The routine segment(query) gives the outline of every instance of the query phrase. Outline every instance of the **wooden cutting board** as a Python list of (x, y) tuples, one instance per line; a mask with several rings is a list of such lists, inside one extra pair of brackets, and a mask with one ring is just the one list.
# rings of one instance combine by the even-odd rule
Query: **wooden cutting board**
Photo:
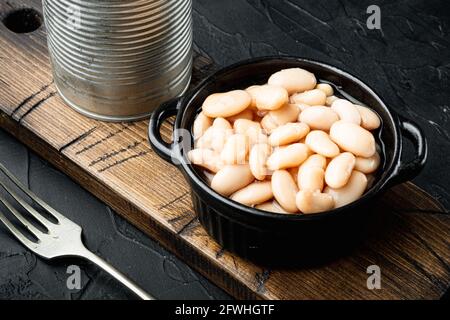
[[(269, 269), (253, 264), (225, 251), (209, 237), (199, 223), (190, 201), (189, 189), (177, 169), (161, 160), (150, 148), (147, 141), (147, 121), (132, 123), (104, 123), (83, 117), (65, 105), (55, 91), (48, 58), (44, 26), (31, 33), (14, 33), (0, 23), (0, 126), (11, 133), (33, 150), (71, 177), (131, 222), (234, 297), (244, 299), (412, 299), (420, 298), (437, 299), (445, 293), (450, 283), (449, 217), (437, 201), (413, 184), (407, 183), (391, 189), (372, 209), (379, 211), (379, 221), (366, 243), (351, 255), (320, 267), (305, 269)], [(215, 67), (207, 57), (197, 54), (195, 58), (194, 83), (205, 77)], [(369, 290), (366, 284), (368, 276), (366, 269), (372, 265), (380, 266), (381, 273), (381, 289)], [(40, 12), (41, 5), (39, 0), (15, 1), (20, 7), (33, 8)], [(15, 9), (10, 2), (0, 2), (0, 12), (2, 16)], [(170, 138), (170, 124), (164, 128), (166, 136)], [(286, 244), (291, 246), (295, 255), (295, 244)], [(27, 22), (18, 20), (18, 24)]]

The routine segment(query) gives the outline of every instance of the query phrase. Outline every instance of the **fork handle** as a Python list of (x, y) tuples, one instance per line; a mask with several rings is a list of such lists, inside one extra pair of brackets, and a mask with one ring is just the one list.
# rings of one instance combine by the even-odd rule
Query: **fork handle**
[(81, 252), (80, 251), (79, 255), (90, 261), (98, 266), (108, 273), (128, 288), (143, 300), (154, 300), (156, 299), (147, 293), (128, 278), (122, 273), (115, 268), (107, 262), (98, 256), (87, 249), (86, 249)]

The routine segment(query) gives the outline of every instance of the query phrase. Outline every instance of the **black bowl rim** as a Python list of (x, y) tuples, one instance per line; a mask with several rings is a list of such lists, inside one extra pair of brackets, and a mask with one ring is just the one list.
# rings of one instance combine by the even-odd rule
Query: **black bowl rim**
[[(180, 152), (179, 148), (174, 150), (179, 161), (178, 167), (181, 166), (192, 182), (193, 182), (205, 192), (214, 197), (216, 201), (220, 202), (235, 209), (229, 211), (239, 220), (243, 218), (248, 219), (252, 216), (277, 220), (303, 221), (327, 218), (331, 216), (335, 217), (339, 214), (345, 214), (345, 212), (362, 205), (383, 191), (383, 187), (389, 182), (395, 172), (401, 152), (401, 144), (399, 124), (397, 114), (387, 106), (377, 93), (364, 82), (357, 77), (349, 73), (327, 63), (300, 57), (290, 56), (265, 56), (243, 60), (220, 69), (215, 72), (204, 80), (188, 93), (181, 97), (180, 102), (181, 107), (178, 111), (174, 127), (175, 131), (174, 141), (178, 141), (179, 137), (177, 133), (180, 127), (183, 116), (191, 102), (200, 91), (211, 82), (223, 75), (238, 68), (251, 64), (273, 61), (285, 61), (300, 62), (317, 65), (328, 69), (339, 76), (344, 76), (353, 81), (376, 99), (386, 110), (394, 129), (394, 141), (395, 141), (392, 165), (386, 169), (385, 176), (381, 179), (367, 192), (359, 199), (347, 205), (327, 211), (313, 214), (291, 214), (277, 213), (261, 210), (248, 206), (239, 203), (219, 194), (210, 187), (205, 182), (198, 174), (195, 169)], [(220, 210), (216, 210), (222, 215), (227, 216)]]

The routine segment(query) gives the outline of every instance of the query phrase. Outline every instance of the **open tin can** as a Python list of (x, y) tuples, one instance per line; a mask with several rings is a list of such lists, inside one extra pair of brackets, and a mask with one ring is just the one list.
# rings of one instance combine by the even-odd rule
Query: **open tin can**
[(104, 121), (128, 121), (141, 119), (146, 117), (163, 102), (180, 95), (186, 90), (190, 82), (192, 62), (192, 0), (43, 0), (44, 18), (48, 36), (48, 44), (55, 83), (59, 93), (66, 103), (84, 115)]

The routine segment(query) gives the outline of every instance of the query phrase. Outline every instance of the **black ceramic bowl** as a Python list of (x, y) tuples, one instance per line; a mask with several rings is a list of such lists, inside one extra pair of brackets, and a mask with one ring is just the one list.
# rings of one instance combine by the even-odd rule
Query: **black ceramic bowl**
[[(375, 213), (368, 207), (390, 186), (409, 180), (418, 174), (425, 164), (427, 153), (426, 140), (420, 128), (412, 122), (401, 117), (387, 107), (379, 96), (359, 79), (335, 67), (323, 63), (294, 57), (269, 57), (249, 60), (221, 69), (204, 81), (195, 89), (183, 96), (162, 105), (151, 117), (149, 129), (149, 140), (154, 150), (164, 159), (176, 165), (181, 171), (191, 187), (193, 204), (200, 221), (210, 235), (223, 247), (243, 257), (265, 263), (275, 264), (289, 262), (312, 263), (333, 257), (354, 246), (366, 234), (366, 229)], [(188, 162), (184, 146), (192, 146), (193, 140), (192, 135), (186, 135), (186, 130), (191, 131), (192, 125), (206, 97), (212, 93), (244, 88), (254, 84), (265, 83), (270, 75), (280, 70), (294, 67), (300, 67), (314, 73), (320, 81), (327, 81), (374, 109), (381, 116), (383, 125), (378, 133), (383, 145), (383, 166), (374, 185), (358, 200), (346, 206), (326, 212), (309, 215), (286, 215), (267, 212), (242, 205), (218, 194), (209, 187), (199, 172)], [(160, 127), (164, 120), (176, 114), (174, 129), (174, 142), (170, 144), (163, 141), (160, 134)], [(412, 141), (417, 153), (410, 162), (401, 161), (404, 136)]]

